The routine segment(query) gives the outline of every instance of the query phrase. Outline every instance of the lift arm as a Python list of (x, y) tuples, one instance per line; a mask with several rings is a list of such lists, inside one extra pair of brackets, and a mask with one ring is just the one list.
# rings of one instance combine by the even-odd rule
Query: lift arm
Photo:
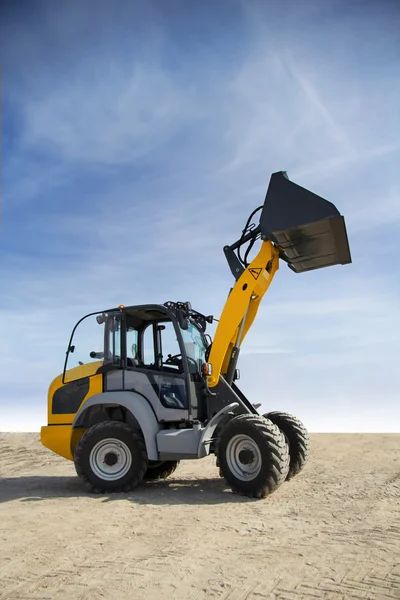
[[(239, 240), (231, 246), (225, 246), (224, 251), (233, 275), (236, 280), (223, 309), (210, 351), (208, 359), (213, 371), (208, 375), (207, 381), (210, 388), (217, 386), (222, 373), (229, 384), (232, 384), (240, 347), (255, 318), (261, 301), (279, 267), (279, 259), (283, 259), (296, 274), (335, 265), (352, 263), (344, 218), (332, 203), (290, 181), (286, 172), (272, 173), (264, 204), (251, 214)], [(248, 265), (247, 257), (255, 241), (261, 237), (261, 247), (256, 257)], [(233, 252), (248, 241), (249, 245), (243, 259)], [(262, 210), (258, 227), (250, 226), (250, 220), (258, 210)]]
[(212, 374), (208, 378), (209, 387), (217, 386), (221, 373), (227, 376), (228, 383), (232, 382), (240, 347), (256, 316), (261, 301), (279, 267), (279, 252), (270, 241), (263, 241), (260, 249), (256, 257), (243, 271), (237, 280), (229, 295), (220, 317), (210, 352), (209, 361), (212, 366)]

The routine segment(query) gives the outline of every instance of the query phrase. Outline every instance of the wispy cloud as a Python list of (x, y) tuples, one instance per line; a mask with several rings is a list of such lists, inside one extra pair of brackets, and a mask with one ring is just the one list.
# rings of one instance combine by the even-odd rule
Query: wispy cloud
[(338, 146), (338, 150), (342, 153), (346, 154), (349, 158), (354, 157), (356, 153), (348, 133), (338, 119), (334, 117), (328, 106), (328, 102), (322, 98), (316, 87), (306, 75), (298, 66), (293, 58), (286, 52), (281, 59), (283, 65), (289, 72), (307, 99), (309, 103), (310, 108), (313, 109), (314, 115), (326, 125), (327, 129), (333, 140)]
[(294, 178), (304, 178), (311, 176), (316, 179), (321, 177), (332, 176), (346, 170), (354, 165), (358, 163), (366, 163), (370, 162), (375, 158), (382, 158), (400, 151), (400, 144), (391, 143), (384, 145), (366, 149), (360, 152), (354, 150), (350, 153), (341, 154), (329, 159), (316, 162), (294, 170), (293, 173)]
[(30, 101), (25, 110), (26, 125), (24, 139), (27, 149), (45, 149), (59, 155), (60, 159), (114, 165), (130, 163), (160, 148), (171, 135), (175, 135), (197, 114), (192, 112), (193, 101), (190, 97), (190, 91), (182, 89), (178, 82), (173, 82), (173, 76), (160, 70), (158, 65), (142, 63), (121, 69), (112, 63), (107, 65), (97, 65), (89, 80), (84, 69), (77, 77), (72, 88), (69, 81), (43, 97)]

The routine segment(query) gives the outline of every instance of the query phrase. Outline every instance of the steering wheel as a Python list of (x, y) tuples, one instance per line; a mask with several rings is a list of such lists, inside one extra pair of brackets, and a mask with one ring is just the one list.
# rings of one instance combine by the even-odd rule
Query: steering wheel
[(166, 359), (165, 364), (172, 364), (176, 365), (180, 367), (182, 364), (182, 356), (183, 355), (179, 354), (174, 355), (168, 354), (168, 358)]
[[(182, 355), (180, 354), (173, 355), (169, 354), (165, 364), (170, 364), (177, 365), (182, 372), (184, 369)], [(187, 358), (189, 370), (189, 373), (193, 374), (197, 374), (199, 371), (197, 362), (193, 358), (188, 356)]]

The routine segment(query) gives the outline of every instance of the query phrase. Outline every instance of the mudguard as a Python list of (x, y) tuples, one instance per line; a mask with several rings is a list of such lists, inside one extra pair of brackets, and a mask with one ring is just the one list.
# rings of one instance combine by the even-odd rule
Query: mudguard
[(239, 402), (234, 402), (224, 407), (216, 414), (212, 418), (202, 432), (202, 434), (198, 446), (198, 458), (202, 458), (208, 455), (208, 451), (206, 446), (212, 438), (215, 430), (222, 419), (227, 413), (232, 411), (239, 406)]
[(117, 406), (121, 406), (127, 409), (133, 416), (136, 420), (142, 432), (145, 442), (149, 460), (159, 460), (158, 451), (156, 441), (156, 436), (161, 427), (157, 420), (152, 408), (143, 396), (131, 391), (113, 391), (94, 395), (80, 408), (73, 421), (72, 428), (75, 429), (81, 426), (84, 420), (84, 414), (89, 408), (98, 405)]

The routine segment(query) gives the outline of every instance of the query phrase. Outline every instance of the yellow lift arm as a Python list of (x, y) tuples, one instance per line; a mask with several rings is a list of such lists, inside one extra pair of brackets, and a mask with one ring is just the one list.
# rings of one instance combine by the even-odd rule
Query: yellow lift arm
[[(250, 215), (240, 240), (231, 246), (225, 246), (224, 250), (232, 272), (236, 280), (222, 311), (208, 358), (211, 370), (207, 378), (209, 388), (217, 386), (221, 373), (230, 385), (233, 381), (240, 347), (255, 318), (261, 301), (279, 267), (279, 260), (283, 259), (294, 272), (299, 273), (340, 264), (347, 264), (351, 262), (350, 252), (344, 219), (332, 203), (290, 181), (285, 172), (272, 173), (264, 203)], [(261, 247), (256, 257), (248, 265), (245, 259), (254, 242), (261, 238)], [(250, 246), (243, 260), (233, 252), (249, 241)], [(250, 220), (258, 210), (262, 210), (258, 227), (249, 227)]]
[(256, 316), (261, 301), (279, 267), (279, 253), (270, 241), (264, 241), (257, 255), (237, 280), (229, 295), (219, 320), (209, 356), (209, 362), (212, 366), (212, 374), (208, 378), (208, 386), (212, 387), (218, 384), (221, 373), (226, 374), (229, 380), (228, 372), (230, 365), (233, 372), (236, 365), (236, 355), (241, 345)]

